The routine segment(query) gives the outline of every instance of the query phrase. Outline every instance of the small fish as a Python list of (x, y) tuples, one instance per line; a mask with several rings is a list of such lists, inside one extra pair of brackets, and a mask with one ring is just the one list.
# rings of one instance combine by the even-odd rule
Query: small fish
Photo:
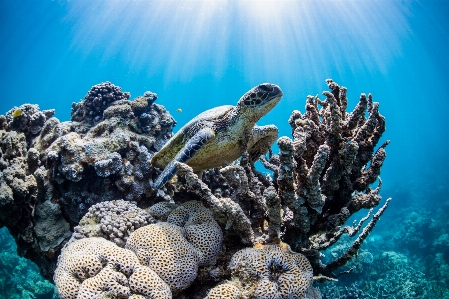
[(13, 117), (18, 117), (22, 115), (22, 110), (20, 109), (16, 109), (12, 114)]
[(176, 110), (178, 113), (182, 113), (182, 110), (183, 109), (179, 108)]

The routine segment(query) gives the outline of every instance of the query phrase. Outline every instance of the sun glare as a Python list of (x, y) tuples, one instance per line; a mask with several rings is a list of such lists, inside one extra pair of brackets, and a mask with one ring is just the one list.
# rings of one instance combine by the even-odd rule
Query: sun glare
[(352, 72), (373, 68), (380, 69), (388, 67), (388, 63), (401, 54), (401, 38), (410, 34), (402, 12), (395, 5), (377, 1), (268, 1), (259, 1), (82, 1), (69, 2), (71, 7), (67, 20), (73, 24), (73, 41), (72, 48), (87, 55), (99, 55), (103, 61), (119, 58), (136, 71), (145, 70), (149, 73), (164, 73), (167, 81), (179, 80), (187, 81), (199, 73), (206, 73), (219, 78), (232, 65), (236, 65), (245, 77), (251, 77), (255, 71), (271, 74), (301, 67), (300, 71), (306, 71), (322, 80), (321, 75), (316, 73), (317, 68), (341, 68), (347, 64)]

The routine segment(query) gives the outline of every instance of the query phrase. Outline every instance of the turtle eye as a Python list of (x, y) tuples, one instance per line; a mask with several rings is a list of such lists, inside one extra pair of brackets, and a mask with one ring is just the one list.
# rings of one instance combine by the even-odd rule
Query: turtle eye
[(273, 91), (272, 90), (272, 88), (269, 88), (271, 87), (267, 85), (269, 84), (260, 84), (259, 87), (262, 91), (269, 92)]

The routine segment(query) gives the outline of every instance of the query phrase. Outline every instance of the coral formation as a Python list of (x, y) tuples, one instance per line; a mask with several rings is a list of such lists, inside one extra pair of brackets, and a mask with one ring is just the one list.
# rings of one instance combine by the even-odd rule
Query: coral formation
[[(126, 244), (126, 248), (132, 250), (137, 256), (142, 264), (148, 266), (156, 272), (170, 287), (173, 292), (178, 292), (188, 287), (197, 277), (198, 267), (208, 265), (215, 260), (221, 248), (222, 240), (222, 232), (220, 227), (214, 219), (211, 212), (203, 206), (200, 202), (194, 201), (189, 201), (172, 210), (168, 216), (167, 221), (145, 226), (135, 231), (129, 238)], [(159, 210), (161, 206), (160, 202), (155, 208), (148, 208), (154, 210)]]
[[(233, 154), (221, 162), (199, 157), (200, 166), (185, 158), (164, 157), (164, 164), (156, 163), (155, 154), (171, 144), (181, 145), (173, 151), (177, 154), (184, 145), (199, 146), (189, 134), (189, 142), (174, 143), (172, 131), (176, 122), (163, 106), (156, 104), (157, 95), (149, 91), (131, 101), (129, 94), (108, 82), (93, 86), (82, 101), (72, 104), (72, 119), (65, 123), (52, 117), (54, 110), (40, 111), (37, 106), (27, 104), (12, 109), (0, 118), (0, 226), (7, 226), (18, 244), (18, 253), (36, 262), (45, 277), (51, 279), (59, 254), (59, 263), (54, 277), (62, 297), (120, 296), (134, 298), (164, 298), (188, 296), (194, 293), (207, 298), (252, 296), (256, 298), (321, 297), (311, 282), (329, 280), (351, 271), (336, 272), (355, 256), (387, 207), (389, 199), (376, 211), (372, 211), (381, 201), (380, 190), (382, 182), (378, 176), (386, 155), (385, 149), (389, 141), (377, 146), (385, 129), (385, 119), (379, 112), (379, 104), (363, 94), (353, 112), (347, 112), (346, 89), (328, 79), (329, 92), (324, 92), (325, 100), (315, 96), (307, 96), (305, 113), (294, 110), (289, 120), (292, 130), (292, 138), (282, 136), (278, 141), (279, 153), (275, 154), (269, 148), (277, 135), (275, 126), (251, 127), (251, 131), (232, 129), (223, 146), (233, 145)], [(348, 246), (323, 264), (320, 253), (333, 245), (345, 235), (358, 237)], [(345, 225), (348, 218), (363, 209), (369, 209), (367, 215), (353, 225)], [(262, 90), (256, 97), (242, 97), (243, 104), (255, 108), (257, 98), (264, 98)], [(259, 160), (272, 173), (266, 176), (256, 169), (255, 164)], [(443, 237), (434, 245), (444, 249), (446, 243)], [(199, 140), (204, 143), (209, 137), (207, 129)], [(216, 145), (213, 149), (220, 153), (227, 150)], [(142, 281), (149, 276), (156, 285)], [(168, 163), (165, 173), (154, 166), (163, 167)], [(275, 85), (261, 84), (259, 90)], [(240, 161), (226, 161), (232, 156)], [(193, 171), (205, 170), (203, 175)], [(377, 188), (370, 188), (377, 181)]]
[(168, 217), (167, 222), (180, 226), (185, 228), (186, 239), (198, 250), (202, 253), (199, 262), (199, 266), (203, 266), (208, 265), (214, 261), (218, 254), (221, 248), (223, 236), (222, 231), (218, 223), (214, 220), (213, 215), (210, 210), (206, 209), (200, 202), (194, 201), (189, 201), (172, 211)]
[(260, 299), (264, 298), (268, 299), (283, 298), (303, 298), (313, 282), (313, 271), (311, 265), (304, 255), (298, 253), (294, 253), (287, 244), (281, 243), (270, 245), (257, 245), (253, 248), (248, 248), (241, 250), (234, 254), (230, 262), (229, 267), (233, 275), (238, 278), (240, 283), (244, 289), (244, 293), (248, 293), (255, 298)]
[(72, 121), (82, 122), (87, 121), (91, 123), (98, 121), (103, 118), (104, 111), (114, 102), (124, 101), (129, 99), (129, 93), (123, 93), (120, 87), (115, 86), (109, 82), (104, 82), (96, 85), (91, 88), (83, 100), (78, 103), (72, 103), (72, 110), (71, 115), (72, 117)]
[(92, 298), (101, 298), (106, 297), (121, 298), (130, 296), (133, 294), (146, 296), (152, 299), (167, 299), (172, 297), (168, 285), (151, 269), (140, 264), (136, 256), (129, 250), (121, 248), (113, 243), (102, 238), (92, 237), (74, 241), (62, 250), (54, 276), (54, 280), (59, 292), (61, 299)]
[(57, 204), (53, 204), (51, 201), (47, 200), (36, 207), (34, 215), (35, 226), (34, 231), (36, 235), (36, 239), (38, 240), (39, 248), (43, 251), (47, 251), (58, 246), (66, 239), (72, 235), (68, 222), (64, 218), (61, 211), (61, 207)]
[[(65, 241), (70, 238), (71, 232), (91, 206), (96, 203), (121, 198), (131, 201), (150, 201), (147, 205), (169, 199), (169, 195), (161, 191), (154, 195), (149, 186), (158, 173), (149, 163), (150, 158), (172, 134), (172, 130), (176, 123), (164, 107), (153, 103), (157, 98), (156, 94), (147, 92), (133, 101), (128, 100), (130, 94), (122, 92), (120, 88), (107, 82), (92, 87), (82, 102), (72, 105), (72, 120), (67, 122), (62, 122), (52, 117), (54, 110), (39, 111), (38, 105), (26, 104), (12, 109), (0, 118), (1, 151), (0, 156), (0, 225), (9, 227), (19, 246), (19, 252), (39, 265), (45, 277), (51, 278), (56, 264), (56, 258)], [(145, 114), (152, 115), (152, 122), (142, 122), (140, 117)]]
[(24, 133), (28, 142), (34, 137), (40, 133), (46, 121), (54, 115), (55, 111), (54, 109), (40, 111), (39, 106), (34, 104), (24, 104), (18, 107), (15, 107), (7, 112), (5, 116), (0, 120), (0, 130), (10, 131), (12, 130), (17, 132)]
[(78, 226), (74, 227), (74, 238), (78, 239), (90, 237), (101, 237), (111, 241), (120, 247), (124, 247), (131, 233), (137, 229), (155, 222), (152, 216), (143, 210), (139, 208), (133, 203), (122, 200), (114, 200), (99, 203), (90, 207), (88, 211), (80, 221)]
[[(351, 259), (387, 207), (388, 201), (373, 217), (353, 245), (345, 254), (326, 265), (321, 264), (319, 252), (331, 246), (344, 234), (356, 235), (361, 229), (371, 212), (358, 225), (341, 227), (351, 215), (363, 208), (368, 209), (378, 205), (381, 198), (380, 193), (381, 179), (376, 189), (371, 189), (370, 185), (376, 180), (385, 157), (385, 148), (390, 141), (385, 142), (375, 150), (382, 134), (385, 130), (385, 118), (378, 112), (379, 104), (373, 101), (371, 95), (362, 94), (359, 102), (352, 113), (346, 112), (347, 105), (346, 88), (341, 87), (330, 79), (326, 81), (332, 92), (324, 92), (326, 100), (311, 96), (307, 98), (306, 113), (302, 114), (298, 111), (293, 112), (289, 122), (292, 127), (293, 140), (287, 137), (281, 137), (278, 141), (280, 153), (261, 160), (265, 166), (274, 172), (274, 180), (263, 176), (255, 169), (252, 156), (244, 152), (239, 165), (233, 165), (231, 169), (222, 168), (223, 177), (230, 189), (229, 197), (243, 209), (243, 214), (237, 209), (232, 215), (240, 215), (236, 229), (244, 240), (252, 240), (252, 232), (258, 240), (266, 242), (280, 237), (295, 250), (303, 253), (311, 260), (315, 273), (330, 276), (337, 276), (333, 272)], [(180, 176), (184, 175), (188, 190), (197, 194), (213, 212), (218, 203), (227, 199), (217, 198), (198, 183), (193, 183), (194, 177), (187, 171), (181, 171)], [(233, 175), (226, 175), (230, 170)]]
[[(178, 292), (188, 287), (197, 277), (198, 267), (208, 265), (215, 260), (221, 248), (222, 240), (222, 232), (220, 227), (212, 217), (212, 213), (197, 201), (190, 201), (178, 206), (173, 204), (161, 202), (147, 209), (155, 213), (166, 214), (166, 207), (170, 213), (165, 217), (167, 221), (154, 224), (155, 220), (145, 210), (138, 208), (135, 204), (121, 200), (117, 200), (99, 203), (91, 207), (88, 212), (81, 220), (79, 226), (75, 227), (75, 232), (72, 239), (64, 250), (62, 260), (58, 261), (57, 273), (68, 271), (73, 274), (75, 265), (66, 266), (68, 262), (78, 258), (79, 254), (91, 254), (95, 248), (100, 247), (113, 248), (117, 245), (126, 248), (133, 252), (141, 265), (147, 266), (166, 282), (173, 292)], [(113, 276), (118, 279), (112, 268), (96, 269), (89, 261), (89, 266), (97, 275), (89, 273), (90, 278), (86, 280), (78, 287), (81, 293), (85, 288), (87, 293), (82, 296), (94, 296), (98, 290), (102, 289), (103, 283), (110, 283), (105, 277)], [(113, 241), (116, 245), (112, 245), (99, 240), (108, 239)], [(86, 240), (93, 239), (80, 244), (76, 239)], [(106, 259), (101, 252), (101, 258)], [(110, 288), (118, 288), (111, 286), (104, 286)], [(78, 245), (70, 245), (74, 242)], [(138, 270), (144, 274), (144, 270)], [(64, 267), (69, 269), (64, 271)]]
[(194, 247), (186, 240), (184, 230), (180, 227), (176, 225), (162, 222), (143, 227), (135, 231), (129, 238), (125, 248), (129, 249), (134, 252), (142, 264), (151, 268), (169, 285), (172, 291), (179, 291), (188, 287), (195, 279), (197, 275), (198, 267), (202, 253)]
[(228, 283), (224, 283), (217, 286), (210, 290), (205, 299), (220, 299), (224, 298), (235, 299), (243, 298), (239, 289), (239, 288), (232, 284)]

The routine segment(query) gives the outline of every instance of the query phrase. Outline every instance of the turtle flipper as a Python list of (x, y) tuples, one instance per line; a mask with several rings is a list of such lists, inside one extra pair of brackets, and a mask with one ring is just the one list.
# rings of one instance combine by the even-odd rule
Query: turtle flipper
[(192, 159), (195, 154), (209, 141), (215, 137), (215, 133), (212, 129), (208, 128), (204, 128), (197, 132), (184, 146), (169, 163), (151, 186), (155, 189), (159, 189), (161, 187), (175, 175), (177, 168), (174, 162), (181, 162), (185, 163)]

